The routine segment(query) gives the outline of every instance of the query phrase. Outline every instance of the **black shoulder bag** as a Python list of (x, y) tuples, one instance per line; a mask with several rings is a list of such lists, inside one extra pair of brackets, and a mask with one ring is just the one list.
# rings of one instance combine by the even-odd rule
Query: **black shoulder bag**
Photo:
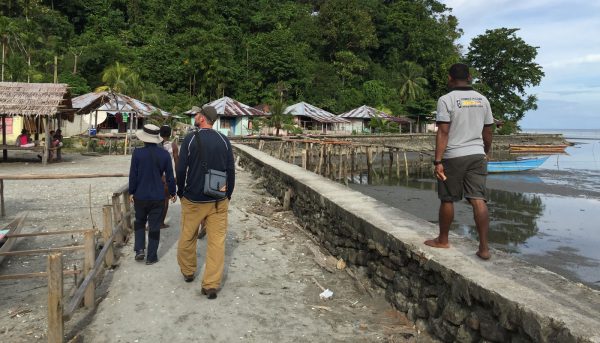
[(213, 169), (208, 169), (207, 164), (203, 159), (203, 151), (202, 147), (200, 143), (200, 136), (197, 130), (195, 134), (194, 134), (197, 141), (197, 145), (199, 150), (198, 154), (199, 160), (200, 165), (204, 172), (204, 179), (203, 194), (212, 198), (217, 199), (221, 199), (226, 197), (226, 191), (222, 191), (221, 189), (226, 188), (227, 177), (227, 173)]

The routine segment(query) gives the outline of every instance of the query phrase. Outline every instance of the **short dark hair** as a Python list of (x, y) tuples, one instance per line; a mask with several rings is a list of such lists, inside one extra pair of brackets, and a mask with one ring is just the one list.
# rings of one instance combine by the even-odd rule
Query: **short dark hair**
[(470, 75), (469, 71), (469, 67), (465, 64), (461, 63), (456, 63), (451, 66), (449, 70), (449, 74), (452, 79), (459, 80), (468, 80)]
[(171, 130), (170, 126), (166, 125), (164, 125), (160, 127), (159, 133), (160, 137), (170, 137), (171, 135)]

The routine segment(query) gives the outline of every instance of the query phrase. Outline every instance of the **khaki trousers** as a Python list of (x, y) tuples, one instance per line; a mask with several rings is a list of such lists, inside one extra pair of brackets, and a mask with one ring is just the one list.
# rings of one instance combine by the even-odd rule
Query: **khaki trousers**
[(225, 242), (227, 231), (228, 217), (227, 219), (229, 200), (227, 199), (210, 203), (193, 203), (185, 198), (181, 198), (182, 218), (182, 225), (178, 245), (177, 258), (180, 269), (183, 275), (194, 275), (197, 268), (197, 256), (196, 252), (198, 231), (201, 222), (206, 219), (205, 223), (207, 239), (207, 249), (205, 263), (206, 265), (202, 282), (202, 288), (208, 289), (212, 288), (219, 289), (224, 268), (225, 246)]

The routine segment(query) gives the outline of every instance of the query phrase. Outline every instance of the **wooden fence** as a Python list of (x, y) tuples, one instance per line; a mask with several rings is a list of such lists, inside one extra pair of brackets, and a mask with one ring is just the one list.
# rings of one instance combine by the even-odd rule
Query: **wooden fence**
[[(413, 169), (425, 170), (431, 170), (430, 166), (433, 159), (431, 152), (425, 151), (412, 151), (400, 146), (376, 144), (359, 144), (348, 141), (304, 140), (283, 140), (279, 142), (269, 142), (270, 147), (266, 149), (266, 142), (262, 140), (258, 142), (258, 149), (289, 163), (298, 164), (303, 168), (332, 179), (348, 183), (349, 178), (353, 181), (357, 176), (362, 184), (363, 173), (366, 172), (367, 182), (371, 184), (375, 169), (379, 169), (382, 173), (399, 178), (402, 175), (408, 176)], [(409, 160), (407, 153), (417, 154), (416, 158)]]
[[(46, 272), (22, 274), (0, 275), (0, 280), (44, 277), (48, 277), (48, 329), (47, 334), (49, 343), (62, 343), (64, 339), (64, 323), (72, 318), (75, 312), (83, 302), (88, 311), (96, 306), (95, 291), (95, 279), (104, 268), (113, 266), (115, 258), (115, 249), (123, 245), (127, 240), (132, 231), (132, 219), (133, 215), (129, 200), (128, 186), (126, 185), (112, 195), (112, 203), (103, 206), (103, 227), (100, 233), (104, 242), (102, 249), (96, 257), (97, 234), (93, 229), (19, 234), (8, 237), (29, 237), (46, 235), (79, 234), (84, 234), (84, 245), (20, 251), (3, 252), (3, 256), (49, 254)], [(84, 254), (83, 270), (63, 270), (62, 255), (64, 251), (82, 250)], [(65, 305), (63, 301), (64, 275), (77, 275), (83, 274), (83, 280), (78, 286), (73, 295)]]

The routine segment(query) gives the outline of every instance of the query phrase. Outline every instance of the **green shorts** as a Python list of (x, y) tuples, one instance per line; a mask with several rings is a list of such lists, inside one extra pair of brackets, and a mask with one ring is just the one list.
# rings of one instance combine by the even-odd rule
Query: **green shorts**
[(481, 199), (486, 200), (487, 196), (486, 184), (487, 170), (487, 164), (486, 155), (480, 154), (475, 155), (470, 155), (447, 159), (442, 160), (446, 177), (446, 181), (442, 181), (438, 179), (438, 196), (441, 201), (446, 202), (451, 202), (460, 201), (464, 197), (468, 199)]

